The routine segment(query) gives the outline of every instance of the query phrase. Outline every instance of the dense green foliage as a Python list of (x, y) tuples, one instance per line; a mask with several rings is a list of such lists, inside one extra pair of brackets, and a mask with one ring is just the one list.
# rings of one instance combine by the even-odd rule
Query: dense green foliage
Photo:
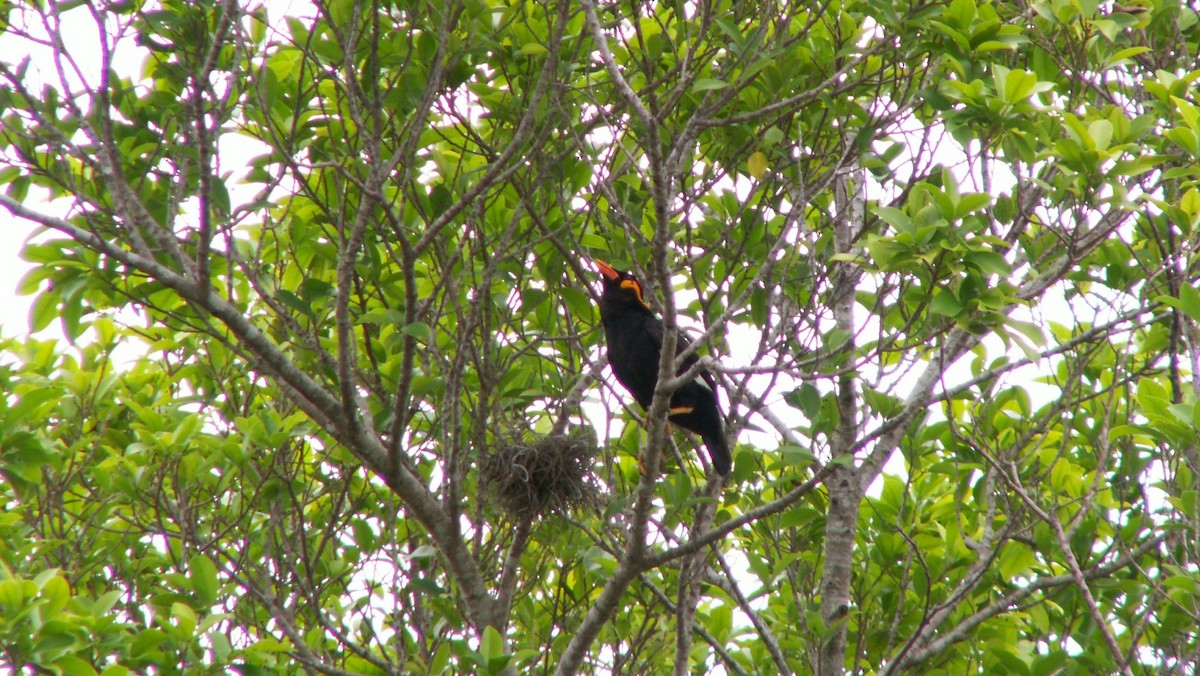
[[(1200, 198), (1200, 23), (1179, 0), (892, 3), (661, 2), (323, 2), (290, 8), (176, 0), (95, 5), (0, 1), (0, 204), (34, 233), (25, 249), (32, 334), (56, 324), (63, 338), (5, 338), (0, 349), (0, 664), (72, 673), (194, 672), (653, 673), (1189, 673), (1200, 667)], [(716, 361), (729, 428), (741, 436), (730, 481), (708, 480), (693, 438), (665, 428), (664, 396), (643, 419), (605, 369), (590, 257), (639, 271), (668, 325), (683, 324)], [(572, 491), (527, 510), (507, 491), (540, 451), (575, 454), (550, 466)]]

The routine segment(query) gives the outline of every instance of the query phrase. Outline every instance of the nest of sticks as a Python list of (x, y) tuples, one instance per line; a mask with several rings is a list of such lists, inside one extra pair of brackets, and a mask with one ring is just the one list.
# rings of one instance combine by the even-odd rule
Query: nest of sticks
[(592, 466), (599, 449), (580, 434), (573, 435), (553, 434), (531, 441), (507, 442), (499, 445), (480, 460), (481, 477), (490, 497), (514, 519), (531, 521), (554, 514), (565, 514), (577, 508), (593, 506), (599, 493)]

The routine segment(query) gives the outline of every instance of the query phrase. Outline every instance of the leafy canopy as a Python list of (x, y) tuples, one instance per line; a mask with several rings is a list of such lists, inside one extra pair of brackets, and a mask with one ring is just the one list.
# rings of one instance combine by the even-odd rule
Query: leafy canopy
[[(329, 673), (683, 673), (721, 668), (727, 673), (1181, 673), (1196, 669), (1200, 621), (1198, 446), (1200, 127), (1197, 11), (1179, 2), (823, 2), (361, 2), (334, 0), (296, 7), (168, 0), (154, 4), (0, 2), (0, 201), (20, 227), (37, 226), (24, 250), (31, 335), (56, 325), (62, 337), (4, 338), (0, 368), (0, 663), (74, 673), (320, 670)], [(736, 454), (729, 484), (709, 479), (694, 439), (665, 429), (665, 395), (642, 415), (606, 373), (590, 257), (637, 271), (669, 326), (686, 326), (718, 376)]]

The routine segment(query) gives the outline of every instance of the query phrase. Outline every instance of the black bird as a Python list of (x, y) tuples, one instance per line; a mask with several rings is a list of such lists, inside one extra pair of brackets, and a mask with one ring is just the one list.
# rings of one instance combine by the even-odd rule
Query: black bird
[[(599, 304), (607, 342), (609, 363), (617, 379), (633, 396), (643, 409), (649, 409), (657, 381), (664, 329), (662, 321), (652, 313), (643, 296), (643, 287), (636, 277), (628, 272), (616, 270), (603, 261), (593, 260), (603, 277), (603, 291)], [(671, 396), (669, 414), (670, 421), (700, 436), (704, 442), (715, 470), (723, 477), (731, 471), (731, 453), (725, 437), (723, 419), (716, 393), (716, 380), (707, 370), (701, 370), (698, 377), (680, 387)], [(677, 374), (683, 373), (698, 361), (698, 355), (693, 352), (677, 363)], [(686, 349), (690, 341), (681, 333), (676, 334), (676, 355)]]

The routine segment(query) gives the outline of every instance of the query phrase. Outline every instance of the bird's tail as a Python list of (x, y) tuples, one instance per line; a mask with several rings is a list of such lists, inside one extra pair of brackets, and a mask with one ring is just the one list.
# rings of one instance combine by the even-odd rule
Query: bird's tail
[(726, 476), (730, 473), (732, 465), (732, 459), (730, 449), (723, 433), (719, 433), (713, 435), (702, 437), (708, 451), (711, 462), (716, 472), (722, 476)]

